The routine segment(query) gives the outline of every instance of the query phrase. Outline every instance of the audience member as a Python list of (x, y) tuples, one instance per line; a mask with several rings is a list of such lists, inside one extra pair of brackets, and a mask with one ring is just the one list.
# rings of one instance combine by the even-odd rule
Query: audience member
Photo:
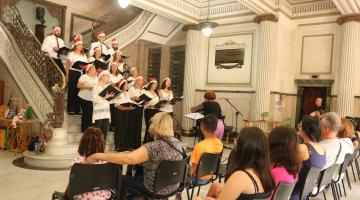
[[(121, 199), (128, 199), (126, 193), (132, 191), (137, 191), (143, 193), (152, 192), (155, 175), (159, 163), (164, 160), (179, 160), (183, 159), (182, 153), (184, 150), (181, 142), (174, 137), (172, 117), (169, 114), (163, 112), (155, 114), (153, 118), (150, 127), (150, 131), (154, 136), (155, 140), (145, 144), (141, 147), (129, 153), (96, 153), (86, 159), (87, 163), (94, 163), (100, 160), (106, 161), (119, 164), (126, 164), (131, 165), (142, 164), (144, 173), (143, 177), (122, 176), (122, 184)], [(158, 194), (165, 195), (170, 193), (178, 189), (179, 184), (173, 184), (175, 185), (170, 185), (159, 191)]]
[(266, 137), (262, 130), (256, 127), (245, 127), (240, 131), (237, 143), (233, 162), (230, 166), (229, 172), (226, 177), (226, 183), (222, 189), (220, 183), (216, 183), (211, 186), (206, 199), (231, 200), (240, 199), (261, 199), (268, 198), (275, 187), (274, 181), (271, 172), (270, 156), (268, 142)]
[(338, 132), (341, 126), (341, 122), (340, 118), (338, 114), (333, 112), (329, 112), (322, 115), (320, 119), (321, 136), (322, 140), (318, 143), (325, 149), (326, 155), (326, 161), (325, 166), (322, 168), (325, 169), (336, 163), (337, 164), (341, 164), (344, 160), (345, 156), (347, 153), (351, 153), (349, 150), (337, 137)]
[(204, 94), (205, 101), (197, 106), (195, 106), (191, 108), (191, 112), (199, 112), (205, 115), (211, 114), (215, 115), (218, 119), (217, 128), (215, 132), (215, 136), (221, 140), (223, 140), (222, 139), (224, 132), (224, 124), (223, 120), (222, 111), (220, 105), (216, 100), (216, 95), (214, 91), (210, 90)]
[[(78, 150), (78, 154), (72, 162), (71, 165), (73, 165), (76, 163), (85, 163), (85, 159), (89, 157), (91, 155), (95, 153), (103, 153), (105, 148), (105, 143), (100, 129), (93, 127), (88, 127), (83, 134), (81, 138)], [(93, 192), (89, 192), (82, 194), (77, 195), (72, 198), (68, 199), (80, 200), (95, 199), (99, 200), (103, 200), (110, 199), (111, 195), (111, 192), (107, 190), (98, 190), (100, 191)], [(107, 162), (101, 161), (97, 161), (93, 163), (96, 164), (102, 164)], [(67, 192), (64, 193), (67, 195)]]
[(359, 145), (359, 141), (357, 139), (353, 139), (356, 138), (355, 133), (354, 126), (352, 122), (349, 119), (341, 118), (341, 127), (338, 134), (338, 138), (340, 138), (340, 140), (348, 149), (349, 152), (351, 146), (352, 151)]
[(269, 138), (268, 136), (270, 151), (270, 157), (272, 165), (272, 173), (276, 186), (281, 182), (291, 183), (295, 183), (297, 179), (297, 176), (301, 168), (302, 160), (301, 162), (299, 151), (299, 143), (297, 135), (294, 129), (284, 126), (280, 126), (273, 129), (270, 133)]
[(196, 173), (199, 162), (203, 153), (221, 153), (223, 149), (223, 146), (221, 142), (214, 134), (215, 131), (217, 127), (217, 123), (218, 119), (215, 115), (211, 114), (207, 115), (201, 120), (200, 125), (201, 132), (204, 134), (205, 139), (199, 143), (195, 145), (191, 155), (190, 161), (192, 178), (192, 182), (193, 184), (197, 183), (199, 185), (205, 184), (212, 176), (213, 175), (209, 175), (201, 177), (196, 180), (196, 176), (194, 176)]
[(299, 129), (299, 135), (303, 140), (304, 144), (300, 144), (299, 147), (300, 155), (300, 159), (303, 160), (303, 165), (299, 173), (297, 182), (291, 196), (291, 200), (300, 200), (300, 193), (303, 189), (309, 171), (312, 167), (322, 169), (326, 162), (326, 153), (323, 147), (317, 143), (320, 141), (320, 123), (318, 118), (309, 116), (310, 115), (305, 115), (302, 120), (300, 124), (298, 125)]

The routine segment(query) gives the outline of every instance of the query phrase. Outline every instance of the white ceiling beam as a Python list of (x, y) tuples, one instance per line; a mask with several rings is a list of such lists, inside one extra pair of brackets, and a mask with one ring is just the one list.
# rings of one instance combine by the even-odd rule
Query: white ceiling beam
[(276, 6), (273, 0), (238, 0), (240, 3), (247, 7), (251, 10), (257, 14), (261, 14), (268, 13), (275, 14), (275, 10), (277, 9), (277, 4)]
[(333, 0), (334, 3), (338, 9), (341, 13), (342, 14), (351, 14), (360, 13), (360, 0)]

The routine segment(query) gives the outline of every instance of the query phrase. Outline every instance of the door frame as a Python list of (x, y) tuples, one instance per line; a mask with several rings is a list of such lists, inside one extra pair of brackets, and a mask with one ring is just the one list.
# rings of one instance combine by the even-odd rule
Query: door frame
[(300, 120), (301, 104), (301, 100), (303, 89), (303, 88), (308, 87), (325, 87), (326, 89), (326, 101), (325, 110), (330, 110), (331, 100), (331, 91), (334, 80), (326, 79), (328, 80), (312, 79), (295, 79), (295, 83), (297, 87), (297, 91), (296, 110), (296, 114), (295, 123), (299, 123), (301, 119)]

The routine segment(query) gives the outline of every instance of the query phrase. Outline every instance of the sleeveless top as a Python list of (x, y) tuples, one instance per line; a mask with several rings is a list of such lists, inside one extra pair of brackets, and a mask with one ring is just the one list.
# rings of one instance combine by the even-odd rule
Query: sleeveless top
[(320, 155), (314, 148), (312, 145), (305, 143), (310, 154), (310, 158), (307, 160), (303, 162), (303, 166), (298, 176), (298, 182), (297, 182), (293, 191), (290, 199), (293, 200), (299, 200), (300, 198), (299, 196), (305, 184), (306, 178), (309, 172), (311, 167), (322, 169), (326, 162), (326, 153), (323, 154), (325, 155)]
[(252, 175), (248, 172), (244, 170), (242, 171), (244, 172), (248, 175), (251, 180), (253, 184), (255, 189), (255, 193), (253, 194), (240, 194), (240, 196), (236, 199), (239, 200), (246, 200), (263, 199), (268, 198), (272, 195), (271, 194), (270, 192), (266, 192), (258, 193), (259, 189), (257, 184), (255, 180)]

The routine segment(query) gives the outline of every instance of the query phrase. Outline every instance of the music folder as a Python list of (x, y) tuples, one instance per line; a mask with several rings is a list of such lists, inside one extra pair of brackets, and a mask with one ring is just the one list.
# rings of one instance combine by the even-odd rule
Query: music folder
[(84, 66), (88, 65), (89, 63), (81, 61), (76, 61), (72, 66), (71, 68), (82, 70), (85, 70)]
[(99, 96), (104, 97), (105, 97), (107, 93), (114, 93), (114, 96), (113, 97), (109, 97), (107, 100), (109, 101), (116, 97), (121, 91), (115, 87), (114, 87), (111, 83), (107, 85), (104, 90), (99, 93)]
[(64, 47), (59, 48), (57, 52), (57, 53), (65, 55), (66, 55), (73, 49), (64, 46)]
[(183, 100), (184, 96), (184, 95), (180, 97), (176, 97), (172, 99), (169, 101), (168, 100), (169, 104), (174, 105), (177, 103), (175, 102), (179, 102)]
[(170, 101), (165, 100), (161, 100), (153, 106), (156, 108), (161, 108), (162, 106), (163, 105), (168, 103)]
[(110, 59), (111, 55), (110, 54), (104, 55), (106, 54), (102, 54), (101, 57), (102, 57), (104, 61), (108, 61)]
[(99, 60), (95, 60), (92, 62), (90, 63), (93, 64), (95, 66), (96, 70), (100, 69), (103, 70), (107, 70), (108, 69), (108, 65), (105, 63)]
[(151, 98), (144, 93), (145, 94), (143, 94), (139, 97), (139, 101), (149, 101), (153, 98)]
[(133, 107), (137, 108), (138, 107), (142, 107), (143, 106), (143, 102), (145, 101), (140, 101), (139, 103), (133, 102), (128, 102), (120, 104), (121, 105), (125, 107)]

